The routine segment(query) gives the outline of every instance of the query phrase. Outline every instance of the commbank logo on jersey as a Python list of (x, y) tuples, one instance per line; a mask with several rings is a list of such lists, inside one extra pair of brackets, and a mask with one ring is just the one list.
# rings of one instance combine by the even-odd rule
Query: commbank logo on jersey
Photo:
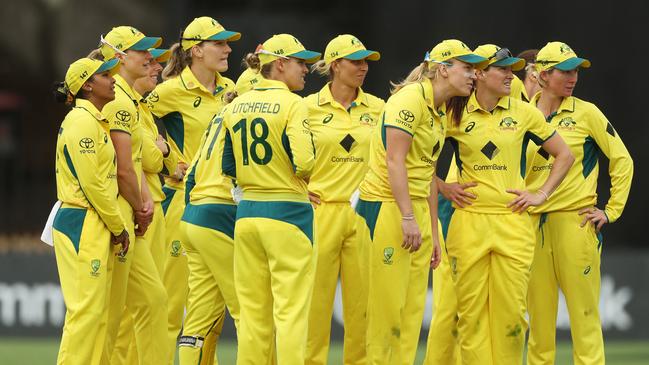
[(120, 110), (118, 111), (117, 111), (115, 116), (118, 121), (126, 123), (130, 121), (132, 117), (130, 113), (131, 112), (129, 112), (125, 110)]
[(510, 130), (514, 131), (517, 130), (517, 124), (519, 123), (512, 118), (510, 117), (504, 117), (499, 124), (500, 131), (501, 130)]
[(82, 138), (79, 142), (79, 146), (84, 149), (92, 149), (95, 145), (95, 143), (93, 139), (88, 137), (84, 137), (86, 138)]
[(325, 124), (329, 123), (332, 119), (333, 117), (333, 113), (328, 113), (323, 120), (323, 124)]
[(499, 153), (499, 149), (493, 142), (489, 141), (481, 150), (481, 151), (485, 156), (491, 160)]
[(350, 152), (355, 141), (355, 139), (349, 134), (348, 134), (340, 141), (340, 145), (348, 152)]
[(569, 117), (567, 117), (562, 119), (558, 122), (557, 129), (562, 130), (574, 130), (576, 127), (576, 123), (573, 118)]

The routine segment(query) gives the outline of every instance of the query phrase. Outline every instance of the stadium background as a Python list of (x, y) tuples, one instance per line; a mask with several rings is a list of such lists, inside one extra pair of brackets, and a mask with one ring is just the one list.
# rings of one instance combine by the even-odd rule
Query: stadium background
[[(165, 47), (176, 42), (183, 27), (195, 16), (208, 15), (220, 21), (225, 27), (242, 33), (242, 39), (231, 44), (230, 70), (225, 75), (235, 80), (241, 71), (239, 60), (272, 34), (288, 32), (295, 35), (310, 49), (322, 51), (329, 40), (338, 34), (351, 33), (360, 38), (367, 47), (381, 52), (382, 60), (371, 65), (364, 89), (385, 99), (390, 94), (388, 81), (403, 78), (434, 44), (446, 38), (459, 38), (472, 47), (485, 43), (496, 43), (517, 53), (525, 49), (542, 47), (547, 41), (562, 40), (572, 46), (580, 56), (590, 59), (594, 67), (581, 73), (575, 95), (598, 105), (620, 133), (635, 162), (635, 178), (627, 207), (621, 221), (605, 228), (604, 236), (602, 305), (610, 364), (648, 363), (649, 357), (649, 316), (646, 305), (649, 301), (649, 257), (646, 234), (649, 177), (646, 168), (649, 127), (644, 101), (648, 78), (644, 63), (648, 56), (645, 23), (649, 14), (649, 3), (630, 1), (598, 3), (589, 1), (501, 2), (397, 1), (379, 0), (308, 2), (296, 0), (254, 0), (224, 1), (190, 0), (138, 1), (116, 0), (109, 2), (70, 0), (8, 0), (0, 16), (0, 215), (0, 360), (4, 364), (27, 364), (53, 363), (63, 312), (54, 259), (50, 249), (37, 242), (37, 236), (55, 199), (54, 149), (58, 127), (67, 109), (52, 102), (50, 84), (63, 78), (67, 65), (98, 45), (99, 35), (118, 25), (133, 25), (148, 35), (163, 35)], [(601, 166), (600, 201), (607, 201), (609, 185), (604, 162)], [(318, 90), (324, 81), (311, 74), (302, 95)], [(561, 339), (569, 338), (565, 315), (559, 317)], [(35, 360), (27, 360), (20, 352), (28, 347)], [(334, 336), (341, 339), (341, 328), (335, 320)], [(440, 165), (441, 175), (446, 169), (447, 162)], [(226, 338), (232, 334), (231, 325), (226, 331)]]

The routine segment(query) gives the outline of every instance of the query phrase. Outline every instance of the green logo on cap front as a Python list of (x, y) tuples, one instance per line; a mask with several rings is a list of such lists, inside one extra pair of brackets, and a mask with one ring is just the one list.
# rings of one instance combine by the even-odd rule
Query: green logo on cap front
[(567, 54), (575, 52), (567, 45), (568, 44), (562, 43), (560, 46), (560, 50), (561, 54)]

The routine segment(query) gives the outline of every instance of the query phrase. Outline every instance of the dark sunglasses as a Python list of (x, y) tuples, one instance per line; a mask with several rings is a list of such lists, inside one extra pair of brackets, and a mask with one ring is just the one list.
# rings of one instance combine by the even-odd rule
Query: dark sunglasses
[(499, 48), (493, 55), (488, 58), (488, 60), (495, 59), (496, 59), (496, 62), (500, 61), (507, 58), (512, 57), (512, 54), (508, 48)]

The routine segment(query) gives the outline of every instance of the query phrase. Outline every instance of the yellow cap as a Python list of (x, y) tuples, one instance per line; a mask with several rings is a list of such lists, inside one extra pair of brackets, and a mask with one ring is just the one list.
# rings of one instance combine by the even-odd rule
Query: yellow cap
[(367, 50), (358, 38), (352, 35), (345, 34), (338, 36), (329, 42), (325, 50), (325, 63), (329, 64), (335, 60), (341, 58), (352, 60), (358, 60), (365, 59), (375, 61), (380, 59), (380, 53), (375, 51)]
[(486, 58), (475, 54), (471, 50), (467, 45), (460, 41), (455, 39), (451, 39), (449, 40), (445, 40), (437, 44), (431, 51), (426, 53), (425, 60), (426, 61), (438, 63), (444, 63), (449, 60), (455, 58), (464, 62), (476, 65), (477, 68), (482, 68), (483, 64), (486, 64)]
[(319, 60), (321, 56), (321, 54), (317, 52), (306, 50), (305, 48), (299, 40), (290, 34), (278, 34), (280, 35), (275, 35), (257, 47), (255, 53), (259, 55), (260, 63), (262, 66), (271, 62), (279, 58), (286, 58), (291, 57), (304, 60), (308, 63), (313, 63)]
[(66, 73), (65, 80), (65, 85), (72, 95), (76, 95), (83, 85), (92, 75), (109, 71), (110, 75), (114, 75), (118, 70), (119, 63), (117, 59), (111, 59), (105, 62), (88, 58), (81, 58), (70, 65)]
[(171, 56), (171, 53), (169, 49), (165, 49), (155, 48), (149, 50), (150, 54), (151, 54), (153, 59), (159, 63), (163, 63), (168, 61)]
[(114, 57), (116, 53), (131, 50), (145, 51), (158, 46), (162, 43), (162, 39), (159, 37), (146, 37), (145, 35), (135, 28), (130, 26), (119, 26), (114, 28), (104, 37), (102, 37), (100, 48), (101, 52), (105, 59), (109, 59)]
[(503, 67), (511, 67), (513, 71), (519, 71), (525, 67), (525, 60), (521, 58), (513, 57), (509, 49), (500, 47), (493, 44), (484, 44), (486, 45), (481, 45), (474, 50), (474, 53), (487, 59), (487, 61), (484, 67), (490, 66)]
[(215, 19), (205, 16), (203, 17), (195, 18), (185, 29), (182, 34), (181, 43), (183, 50), (187, 50), (203, 41), (215, 40), (228, 41), (235, 41), (241, 38), (241, 34), (237, 32), (228, 31), (219, 23)]
[(253, 89), (264, 77), (256, 70), (249, 68), (244, 70), (239, 77), (236, 82), (234, 89), (238, 96), (242, 95), (247, 92)]
[(579, 58), (573, 50), (566, 43), (554, 41), (555, 42), (549, 42), (538, 52), (535, 63), (536, 70), (539, 72), (554, 68), (564, 71), (572, 70), (578, 67), (587, 68), (591, 67), (591, 63), (588, 59)]

